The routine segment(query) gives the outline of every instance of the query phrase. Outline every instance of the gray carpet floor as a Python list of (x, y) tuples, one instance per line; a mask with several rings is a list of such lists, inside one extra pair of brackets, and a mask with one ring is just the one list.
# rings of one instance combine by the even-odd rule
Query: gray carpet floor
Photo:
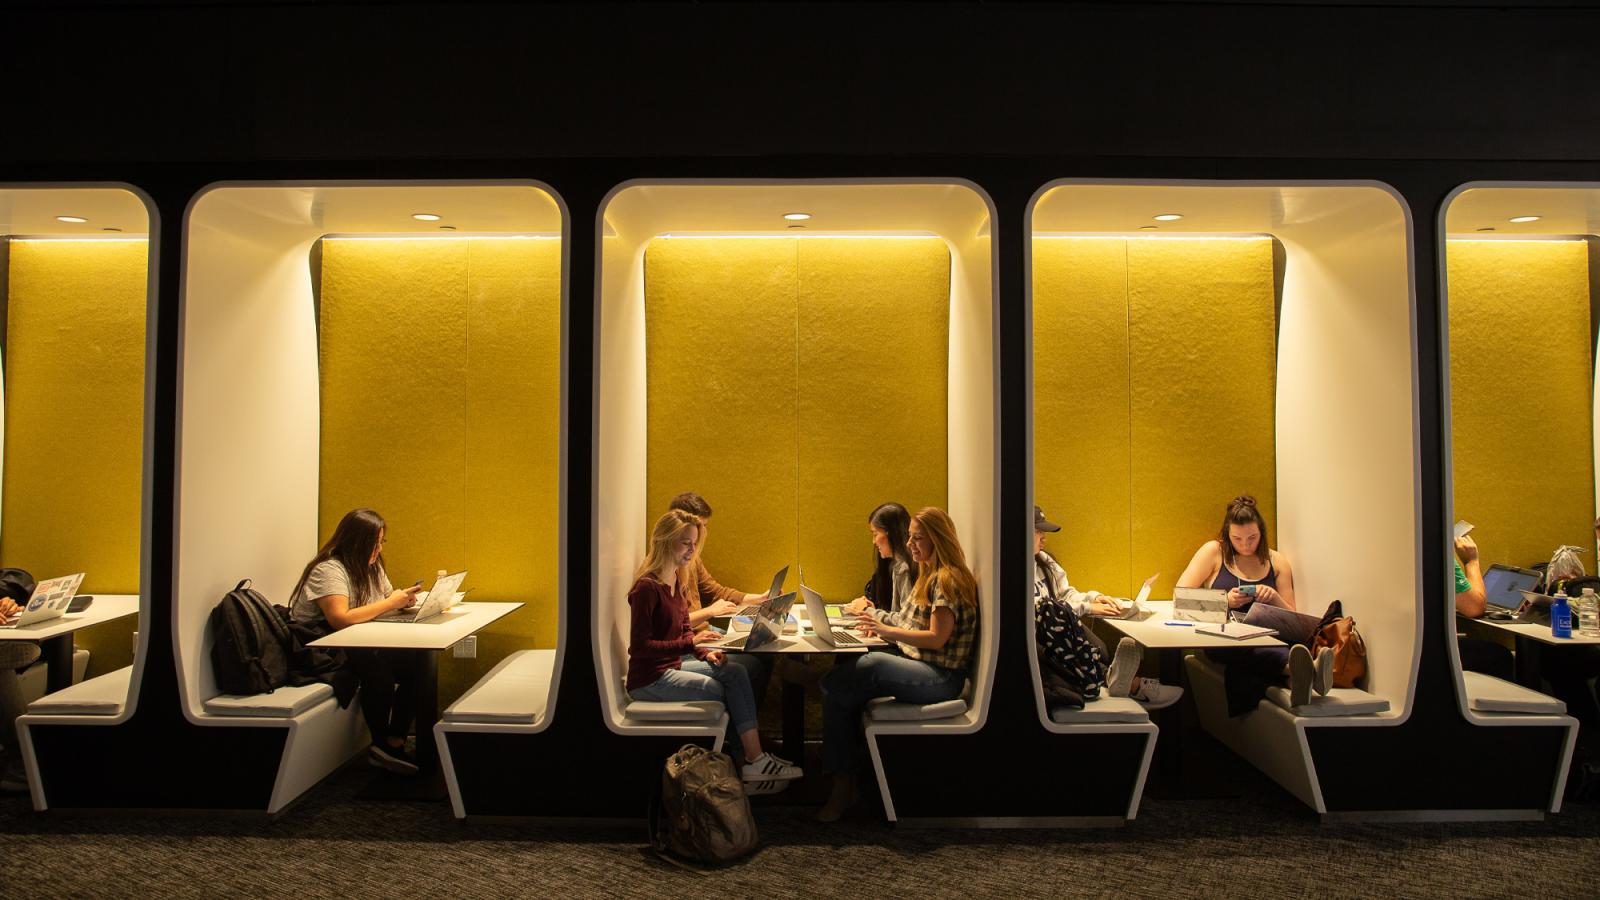
[(1220, 800), (1146, 798), (1136, 823), (1110, 830), (912, 830), (889, 827), (871, 805), (835, 827), (813, 824), (810, 806), (780, 802), (757, 807), (765, 847), (740, 866), (708, 876), (668, 866), (645, 851), (642, 830), (459, 823), (444, 804), (362, 802), (354, 797), (372, 775), (353, 766), (332, 777), (277, 820), (234, 816), (73, 816), (33, 814), (24, 797), (0, 796), (0, 897), (265, 896), (372, 898), (402, 896), (658, 897), (696, 892), (736, 896), (1117, 897), (1592, 897), (1600, 895), (1600, 807), (1574, 804), (1545, 822), (1511, 824), (1383, 825), (1322, 824), (1303, 805), (1253, 772), (1235, 772), (1236, 793)]

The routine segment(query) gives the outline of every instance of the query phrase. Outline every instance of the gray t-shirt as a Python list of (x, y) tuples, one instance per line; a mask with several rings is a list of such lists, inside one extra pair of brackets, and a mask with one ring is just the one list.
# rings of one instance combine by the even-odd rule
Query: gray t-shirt
[(358, 596), (344, 567), (338, 560), (330, 559), (322, 562), (313, 568), (304, 585), (293, 601), (292, 618), (294, 622), (325, 631), (329, 626), (316, 600), (323, 597), (341, 595), (349, 597), (349, 607), (353, 609), (387, 597), (393, 589), (385, 570), (381, 566), (378, 570), (378, 592), (367, 596)]

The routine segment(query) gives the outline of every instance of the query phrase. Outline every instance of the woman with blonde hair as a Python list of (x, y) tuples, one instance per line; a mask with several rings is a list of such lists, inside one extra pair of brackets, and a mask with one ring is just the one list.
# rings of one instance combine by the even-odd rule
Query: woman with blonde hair
[(862, 742), (859, 727), (862, 709), (872, 698), (887, 697), (914, 704), (932, 704), (960, 697), (977, 644), (979, 625), (977, 582), (967, 564), (952, 520), (944, 510), (928, 506), (913, 515), (906, 544), (917, 567), (917, 577), (906, 601), (897, 610), (867, 609), (856, 613), (858, 629), (865, 634), (889, 641), (889, 652), (874, 652), (845, 658), (822, 679), (824, 732), (823, 758), (825, 770), (834, 775), (831, 796), (816, 817), (823, 822), (837, 821), (858, 798), (855, 780)]
[(718, 701), (725, 704), (743, 753), (742, 781), (775, 784), (801, 778), (802, 769), (762, 750), (757, 729), (757, 709), (746, 670), (727, 663), (724, 651), (699, 646), (722, 638), (715, 631), (696, 632), (689, 621), (688, 600), (697, 590), (695, 558), (703, 527), (700, 518), (680, 510), (670, 510), (655, 522), (647, 558), (640, 564), (628, 598), (631, 612), (629, 654), (626, 688), (631, 699), (647, 701)]

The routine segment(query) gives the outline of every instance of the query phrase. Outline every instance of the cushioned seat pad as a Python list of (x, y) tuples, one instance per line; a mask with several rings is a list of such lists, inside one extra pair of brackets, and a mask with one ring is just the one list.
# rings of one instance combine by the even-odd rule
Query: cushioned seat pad
[(1267, 689), (1267, 700), (1299, 716), (1316, 717), (1349, 716), (1377, 713), (1386, 711), (1391, 707), (1388, 700), (1355, 688), (1333, 688), (1327, 696), (1312, 695), (1310, 703), (1299, 707), (1290, 706), (1290, 691), (1287, 687), (1274, 686)]
[(1051, 709), (1050, 716), (1052, 721), (1059, 724), (1090, 724), (1141, 723), (1149, 720), (1148, 711), (1136, 701), (1127, 697), (1102, 697), (1097, 700), (1086, 703), (1082, 710), (1059, 706)]
[(502, 724), (535, 724), (542, 716), (546, 707), (555, 654), (555, 650), (524, 650), (509, 655), (484, 676), (444, 712), (443, 719), (448, 722)]
[(626, 717), (637, 720), (654, 722), (659, 721), (709, 723), (715, 723), (724, 713), (724, 705), (717, 701), (645, 701), (629, 700), (625, 708)]
[(904, 703), (886, 697), (870, 700), (867, 705), (867, 712), (872, 719), (879, 721), (916, 721), (946, 718), (964, 714), (968, 707), (966, 700), (960, 698), (929, 704)]
[(1546, 714), (1553, 715), (1565, 714), (1565, 704), (1560, 700), (1516, 684), (1478, 672), (1462, 671), (1471, 710), (1485, 712)]
[(306, 711), (321, 702), (334, 696), (331, 685), (317, 683), (300, 686), (283, 686), (270, 693), (251, 695), (220, 695), (204, 702), (203, 707), (208, 714), (220, 716), (234, 716), (290, 718)]
[(120, 714), (127, 701), (132, 670), (129, 666), (95, 678), (86, 680), (63, 690), (45, 696), (31, 704), (28, 710), (30, 714), (62, 715), (101, 715), (112, 716)]

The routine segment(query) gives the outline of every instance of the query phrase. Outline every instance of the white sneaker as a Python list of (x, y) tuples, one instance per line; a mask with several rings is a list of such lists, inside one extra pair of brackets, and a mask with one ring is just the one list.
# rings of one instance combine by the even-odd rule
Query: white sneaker
[(1157, 710), (1165, 708), (1177, 702), (1182, 696), (1184, 692), (1183, 688), (1173, 685), (1165, 685), (1154, 678), (1142, 678), (1139, 688), (1128, 695), (1148, 710)]
[(1334, 654), (1331, 647), (1323, 647), (1317, 654), (1315, 660), (1316, 672), (1313, 686), (1316, 694), (1326, 696), (1333, 687), (1333, 672)]
[(1290, 647), (1289, 659), (1291, 707), (1300, 707), (1309, 703), (1316, 675), (1316, 667), (1308, 648), (1300, 643)]
[(741, 776), (743, 782), (788, 781), (801, 778), (803, 774), (801, 768), (770, 753), (765, 753), (743, 766)]
[(749, 783), (745, 786), (745, 792), (747, 796), (755, 796), (775, 794), (786, 790), (790, 783), (789, 781), (769, 781)]
[(1142, 659), (1142, 653), (1136, 641), (1130, 637), (1122, 637), (1115, 651), (1114, 657), (1108, 672), (1106, 686), (1108, 695), (1112, 697), (1125, 697), (1129, 695), (1133, 679), (1137, 676), (1137, 671)]

